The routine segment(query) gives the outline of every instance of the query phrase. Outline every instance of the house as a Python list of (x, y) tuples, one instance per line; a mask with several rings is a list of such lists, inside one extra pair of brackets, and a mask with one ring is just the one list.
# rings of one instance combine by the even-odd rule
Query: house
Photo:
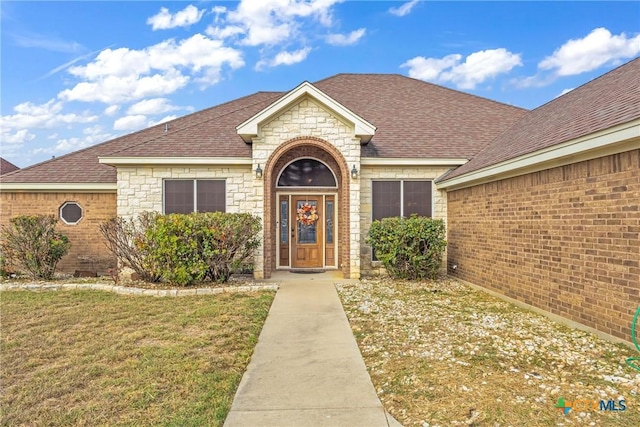
[(15, 171), (19, 169), (20, 168), (5, 159), (1, 157), (0, 158), (0, 175), (6, 174)]
[(348, 279), (375, 273), (379, 268), (365, 239), (372, 220), (389, 216), (417, 214), (446, 219), (448, 226), (448, 267), (451, 274), (518, 300), (627, 340), (632, 312), (640, 302), (638, 254), (639, 228), (640, 60), (635, 60), (533, 111), (529, 111), (398, 75), (340, 74), (314, 83), (304, 82), (288, 92), (260, 92), (12, 173), (0, 179), (3, 224), (15, 215), (37, 211), (56, 214), (74, 246), (61, 265), (65, 269), (106, 269), (115, 262), (106, 253), (97, 226), (115, 214), (128, 217), (150, 210), (167, 213), (216, 210), (253, 213), (263, 219), (262, 243), (255, 256), (254, 277), (267, 279), (275, 270), (308, 269), (339, 269)]

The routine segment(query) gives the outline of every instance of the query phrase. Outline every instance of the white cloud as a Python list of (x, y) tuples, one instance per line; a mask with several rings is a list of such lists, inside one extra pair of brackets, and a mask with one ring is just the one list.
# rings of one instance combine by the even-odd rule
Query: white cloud
[(120, 109), (121, 107), (118, 105), (112, 105), (104, 109), (104, 114), (108, 116), (112, 116), (116, 114)]
[(234, 11), (223, 8), (214, 8), (216, 25), (208, 28), (206, 33), (214, 37), (244, 36), (238, 42), (243, 45), (254, 46), (264, 45), (273, 46), (289, 41), (299, 36), (299, 27), (305, 23), (304, 19), (308, 18), (314, 20), (327, 27), (332, 24), (332, 9), (333, 5), (343, 0), (242, 0)]
[(223, 45), (223, 41), (211, 39), (201, 34), (196, 34), (191, 37), (178, 42), (170, 39), (141, 50), (135, 50), (124, 48), (103, 50), (89, 65), (71, 67), (68, 71), (74, 76), (84, 80), (72, 88), (59, 92), (58, 97), (63, 100), (92, 102), (98, 101), (110, 104), (117, 104), (151, 96), (160, 96), (172, 93), (188, 84), (192, 79), (207, 87), (220, 81), (223, 66), (228, 66), (234, 70), (245, 65), (240, 51)]
[(364, 36), (366, 32), (366, 28), (362, 28), (353, 31), (347, 35), (339, 34), (331, 34), (326, 37), (326, 40), (328, 44), (339, 46), (343, 46), (352, 45), (356, 43)]
[(406, 62), (400, 66), (409, 68), (409, 76), (418, 79), (443, 83), (452, 83), (460, 89), (474, 89), (477, 85), (502, 74), (510, 72), (514, 67), (522, 65), (521, 56), (510, 52), (503, 48), (475, 52), (466, 57), (465, 61), (461, 63), (462, 55), (456, 54), (448, 55), (442, 58), (432, 58), (416, 57)]
[(177, 118), (179, 117), (175, 115), (169, 115), (157, 121), (154, 121), (152, 120), (148, 122), (148, 127), (163, 123), (168, 122)]
[(118, 118), (114, 123), (113, 129), (116, 130), (130, 131), (131, 130), (137, 130), (145, 127), (147, 123), (147, 117), (144, 115), (131, 115)]
[(85, 52), (87, 49), (82, 45), (76, 42), (62, 39), (50, 34), (45, 35), (32, 32), (25, 32), (21, 33), (13, 33), (9, 35), (17, 45), (21, 47), (34, 48), (38, 48), (49, 51), (67, 53), (74, 53)]
[(220, 39), (224, 39), (232, 37), (237, 35), (244, 34), (245, 30), (239, 26), (231, 25), (225, 27), (213, 26), (209, 26), (205, 31), (206, 34), (213, 38)]
[(2, 134), (1, 140), (4, 148), (4, 144), (23, 144), (32, 140), (35, 138), (35, 135), (31, 133), (26, 129), (21, 129), (14, 133), (12, 133), (7, 130), (3, 129)]
[(278, 53), (273, 59), (266, 61), (261, 61), (256, 65), (256, 69), (261, 69), (266, 66), (271, 67), (275, 67), (281, 65), (292, 65), (304, 61), (308, 55), (311, 51), (311, 48), (307, 47), (292, 52), (284, 51)]
[(206, 10), (200, 10), (191, 4), (184, 9), (172, 15), (167, 8), (163, 7), (161, 8), (159, 13), (147, 19), (147, 24), (151, 25), (153, 30), (169, 29), (179, 27), (185, 27), (196, 23), (200, 21)]
[(568, 88), (566, 89), (565, 89), (559, 94), (554, 98), (557, 98), (566, 94), (570, 92), (576, 88)]
[(14, 107), (15, 114), (0, 117), (0, 127), (3, 129), (15, 129), (13, 130), (41, 128), (42, 129), (50, 129), (76, 123), (88, 123), (98, 121), (98, 116), (85, 112), (80, 114), (72, 113), (62, 113), (63, 107), (63, 103), (53, 99), (43, 104), (34, 104), (30, 102), (21, 103)]
[(153, 98), (149, 99), (143, 100), (131, 106), (127, 111), (127, 115), (152, 115), (159, 114), (180, 109), (180, 107), (173, 106), (167, 98)]
[(554, 70), (558, 76), (574, 75), (594, 70), (606, 64), (618, 64), (623, 60), (636, 56), (640, 51), (640, 34), (630, 38), (624, 33), (613, 35), (605, 28), (597, 28), (582, 39), (571, 39), (555, 51), (552, 55), (547, 57), (537, 65), (541, 70)]
[(427, 81), (437, 80), (440, 75), (443, 71), (456, 65), (463, 56), (457, 54), (446, 55), (444, 58), (435, 58), (415, 57), (405, 62), (401, 67), (408, 67), (410, 77)]
[(416, 4), (417, 4), (419, 0), (412, 0), (408, 2), (397, 8), (393, 7), (389, 9), (389, 13), (390, 13), (396, 16), (402, 17), (408, 15)]

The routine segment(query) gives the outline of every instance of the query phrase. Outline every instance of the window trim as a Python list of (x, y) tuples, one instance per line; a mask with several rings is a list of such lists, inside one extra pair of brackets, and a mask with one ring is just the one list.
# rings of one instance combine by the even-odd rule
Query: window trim
[[(166, 182), (171, 181), (192, 181), (193, 201), (193, 209), (190, 213), (198, 212), (197, 208), (198, 204), (197, 189), (197, 181), (220, 181), (224, 183), (224, 192), (226, 196), (226, 178), (164, 178), (162, 184), (162, 213), (166, 215)], [(225, 196), (224, 203), (224, 211), (221, 212), (227, 212), (227, 199)]]
[[(84, 212), (84, 208), (78, 202), (74, 201), (66, 201), (59, 207), (58, 212), (59, 219), (65, 224), (68, 225), (76, 225), (80, 223), (84, 218), (85, 214)], [(64, 218), (62, 212), (63, 208), (67, 206), (72, 204), (77, 206), (80, 210), (80, 217), (77, 221), (73, 222), (71, 222)]]

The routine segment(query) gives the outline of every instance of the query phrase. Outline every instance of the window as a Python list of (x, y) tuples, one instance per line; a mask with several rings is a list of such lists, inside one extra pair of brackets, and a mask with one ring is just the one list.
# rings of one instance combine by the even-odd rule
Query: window
[[(431, 217), (432, 210), (431, 205), (432, 185), (431, 181), (372, 181), (372, 220), (378, 220), (389, 217), (397, 217), (399, 216), (408, 217), (414, 214), (421, 216)], [(372, 250), (372, 261), (377, 261), (375, 254)]]
[(431, 181), (373, 181), (372, 186), (372, 220), (378, 220), (384, 218), (398, 216), (408, 217), (413, 214), (421, 216), (431, 217), (432, 205), (431, 201), (432, 197), (432, 185)]
[(304, 187), (308, 186), (319, 187), (337, 187), (336, 180), (331, 170), (323, 163), (314, 159), (299, 159), (288, 165), (282, 172), (277, 183), (277, 187)]
[(83, 216), (83, 209), (78, 203), (74, 202), (66, 202), (59, 208), (59, 215), (61, 220), (66, 224), (70, 225), (74, 225), (79, 223)]
[(225, 212), (226, 204), (225, 180), (164, 180), (164, 214), (177, 213), (206, 212), (213, 212), (218, 211)]

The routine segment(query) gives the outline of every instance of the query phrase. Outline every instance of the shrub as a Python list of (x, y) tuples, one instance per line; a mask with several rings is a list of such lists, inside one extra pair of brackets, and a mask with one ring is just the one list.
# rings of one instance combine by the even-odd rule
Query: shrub
[(434, 219), (413, 215), (409, 218), (396, 217), (383, 219), (372, 223), (368, 236), (367, 241), (373, 248), (377, 257), (382, 263), (390, 276), (395, 278), (410, 279), (435, 278), (441, 265), (443, 254), (446, 247), (446, 234), (444, 221), (440, 219)]
[(57, 264), (68, 251), (71, 246), (67, 236), (54, 230), (58, 220), (52, 215), (22, 215), (10, 219), (10, 226), (2, 226), (2, 254), (8, 261), (24, 269), (32, 278), (48, 280), (53, 278)]
[(188, 215), (180, 214), (170, 214), (168, 215), (158, 215), (145, 231), (145, 237), (147, 241), (153, 241), (154, 245), (151, 256), (155, 264), (159, 266), (162, 278), (172, 284), (183, 286), (189, 285), (205, 278), (207, 271), (207, 264), (203, 261), (199, 245), (199, 227), (197, 223), (197, 217), (193, 214)]
[(218, 282), (226, 282), (234, 271), (250, 268), (253, 252), (259, 245), (258, 233), (261, 229), (260, 219), (247, 213), (210, 213), (176, 214), (163, 215), (144, 213), (135, 220), (114, 218), (100, 227), (107, 241), (107, 245), (122, 264), (130, 267), (145, 280), (154, 282), (162, 279), (174, 285), (186, 286), (208, 278)]
[(201, 243), (203, 258), (208, 267), (207, 274), (212, 280), (219, 282), (226, 282), (230, 276), (232, 272), (252, 268), (252, 262), (251, 258), (255, 249), (260, 245), (258, 234), (261, 230), (261, 223), (258, 217), (245, 213), (230, 214), (217, 212), (215, 213), (205, 214), (201, 217), (204, 223), (202, 229), (203, 233)]
[(119, 217), (115, 217), (100, 225), (100, 230), (105, 239), (105, 243), (107, 247), (116, 257), (120, 265), (131, 268), (141, 279), (150, 282), (156, 282), (160, 280), (161, 276), (160, 268), (154, 261), (153, 254), (155, 247), (155, 241), (147, 239), (146, 231), (149, 226), (155, 221), (158, 214), (148, 212), (144, 212), (135, 219), (126, 219)]

